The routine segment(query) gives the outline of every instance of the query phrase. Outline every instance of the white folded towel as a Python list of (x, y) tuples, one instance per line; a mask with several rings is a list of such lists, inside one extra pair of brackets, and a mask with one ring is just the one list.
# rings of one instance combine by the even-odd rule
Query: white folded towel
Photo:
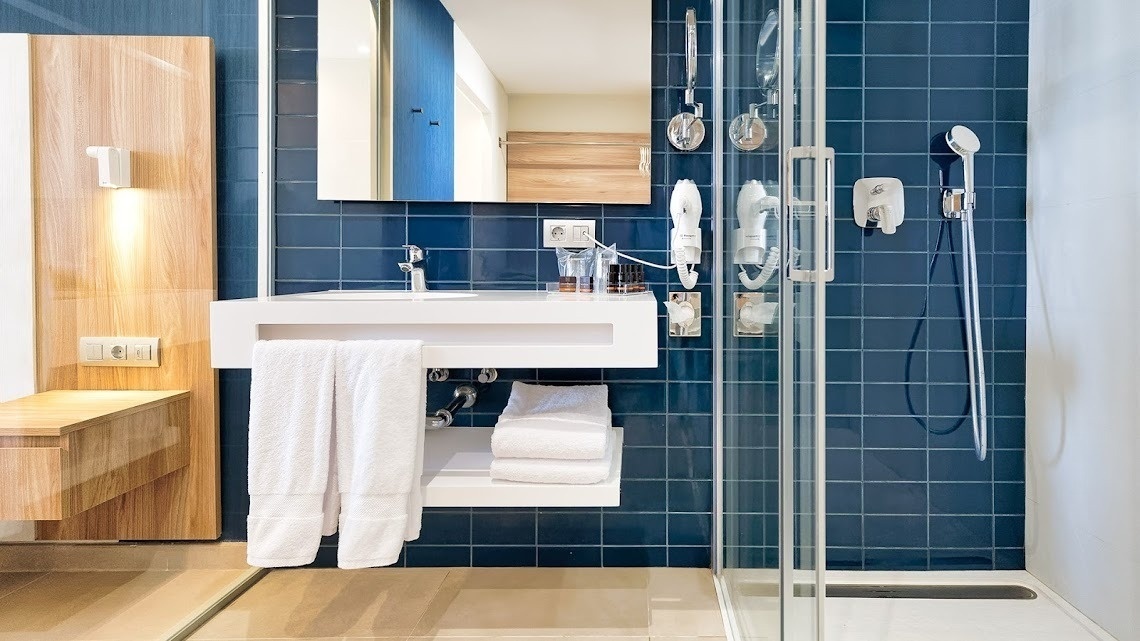
[(490, 473), (491, 478), (496, 480), (533, 483), (566, 484), (585, 485), (598, 483), (608, 479), (614, 453), (612, 430), (608, 428), (605, 451), (601, 458), (590, 460), (570, 460), (519, 458), (494, 458), (491, 464)]
[(492, 436), (492, 452), (497, 457), (578, 460), (600, 459), (604, 455), (612, 418), (608, 403), (608, 388), (604, 385), (580, 386), (542, 386), (515, 382), (507, 405), (500, 417)]
[(333, 429), (334, 378), (336, 343), (332, 341), (280, 341), (258, 341), (253, 350), (248, 454), (250, 503), (247, 524), (247, 563), (257, 567), (283, 567), (305, 565), (313, 562), (318, 550), (325, 520), (324, 509), (326, 491), (330, 488), (330, 445)]
[(336, 362), (336, 458), (342, 505), (337, 565), (342, 568), (359, 568), (391, 565), (397, 561), (404, 542), (418, 538), (422, 511), (421, 482), (424, 444), (426, 385), (422, 362), (422, 341), (348, 341), (338, 344)]

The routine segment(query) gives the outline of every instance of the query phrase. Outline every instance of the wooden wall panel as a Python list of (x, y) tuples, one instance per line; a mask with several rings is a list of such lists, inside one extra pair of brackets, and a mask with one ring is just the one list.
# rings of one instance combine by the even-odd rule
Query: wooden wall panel
[[(639, 172), (640, 146), (650, 146), (649, 134), (584, 133), (564, 132), (515, 132), (508, 132), (508, 142), (538, 142), (543, 144), (520, 144), (507, 146), (507, 200), (515, 202), (646, 204), (650, 202), (650, 175)], [(602, 146), (578, 144), (585, 142), (630, 142), (629, 146)]]
[[(36, 217), (38, 373), (40, 390), (91, 389), (190, 390), (190, 465), (70, 519), (38, 525), (40, 539), (215, 539), (220, 533), (217, 379), (209, 359), (209, 302), (216, 298), (214, 59), (212, 41), (200, 37), (32, 36), (33, 127)], [(77, 366), (78, 336), (159, 336), (160, 368), (111, 368)], [(97, 187), (95, 161), (84, 154), (88, 145), (110, 145), (132, 149), (132, 189), (109, 190)]]

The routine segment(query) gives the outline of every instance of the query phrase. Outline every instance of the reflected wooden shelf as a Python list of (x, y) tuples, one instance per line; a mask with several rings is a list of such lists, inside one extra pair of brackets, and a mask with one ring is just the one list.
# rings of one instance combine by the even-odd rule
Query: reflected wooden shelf
[(56, 520), (65, 519), (189, 465), (189, 427), (190, 393), (186, 391), (119, 391), (59, 390), (41, 393), (0, 404), (0, 520)]

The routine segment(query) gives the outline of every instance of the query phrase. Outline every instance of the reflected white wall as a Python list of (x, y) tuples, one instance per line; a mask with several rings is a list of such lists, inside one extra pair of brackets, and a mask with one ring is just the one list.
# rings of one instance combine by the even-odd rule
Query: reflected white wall
[(1122, 641), (1140, 641), (1140, 446), (1140, 270), (1137, 259), (1140, 236), (1140, 138), (1140, 4), (1133, 0), (1035, 1), (1030, 26), (1027, 361), (1027, 569)]

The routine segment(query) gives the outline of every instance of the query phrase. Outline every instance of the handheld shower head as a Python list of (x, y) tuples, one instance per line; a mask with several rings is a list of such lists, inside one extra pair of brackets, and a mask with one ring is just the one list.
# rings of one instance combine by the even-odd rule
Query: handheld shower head
[(967, 198), (972, 208), (974, 190), (974, 173), (973, 160), (974, 156), (981, 148), (980, 140), (972, 130), (962, 125), (955, 125), (946, 134), (946, 142), (950, 149), (963, 158), (963, 165), (964, 185)]

